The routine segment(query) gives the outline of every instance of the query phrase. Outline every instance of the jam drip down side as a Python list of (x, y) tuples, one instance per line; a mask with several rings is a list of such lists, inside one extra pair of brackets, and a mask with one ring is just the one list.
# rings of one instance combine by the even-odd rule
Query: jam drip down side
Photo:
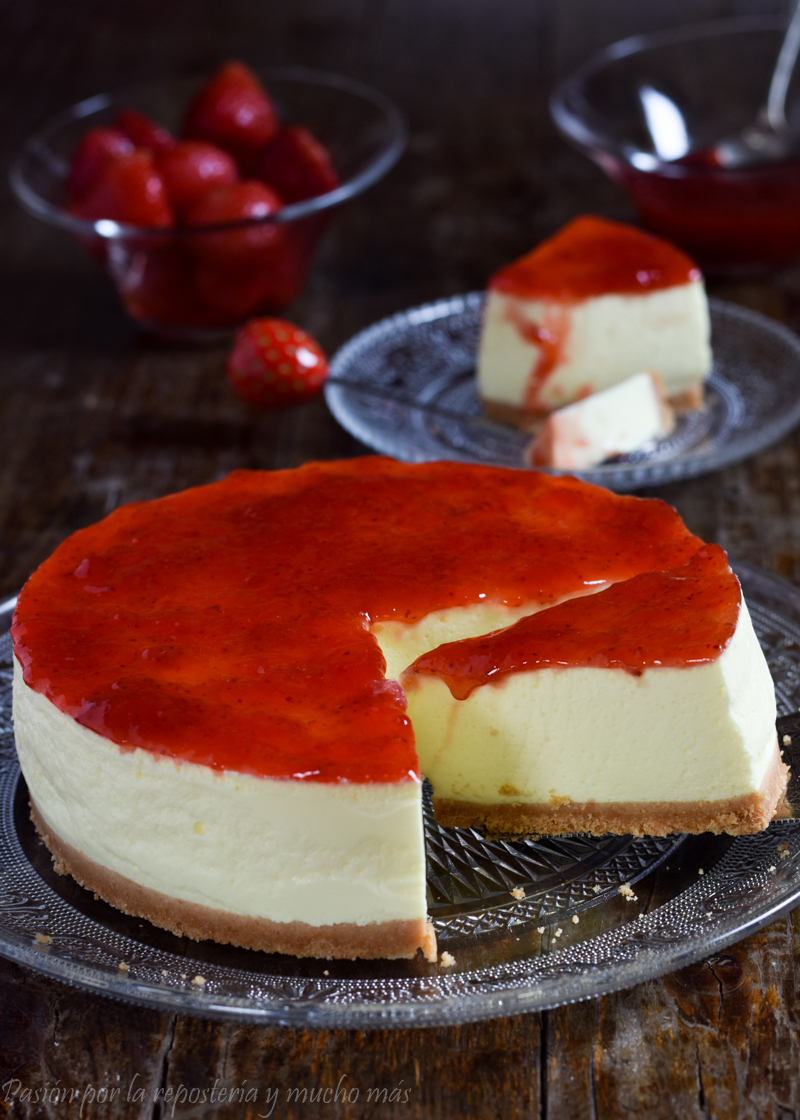
[(443, 645), (421, 657), (404, 673), (404, 682), (412, 688), (415, 674), (440, 676), (456, 700), (466, 700), (477, 687), (501, 680), (510, 674), (546, 668), (588, 667), (617, 668), (638, 676), (646, 669), (660, 667), (684, 668), (717, 660), (732, 638), (739, 615), (741, 596), (740, 585), (728, 565), (726, 555), (718, 545), (708, 545), (698, 551), (687, 564), (671, 570), (646, 573), (612, 586), (592, 596), (573, 599), (488, 635)]

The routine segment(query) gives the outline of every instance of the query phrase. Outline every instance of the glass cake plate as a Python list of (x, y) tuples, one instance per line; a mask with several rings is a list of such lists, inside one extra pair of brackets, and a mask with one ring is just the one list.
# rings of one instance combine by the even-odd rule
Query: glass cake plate
[[(0, 955), (55, 978), (107, 996), (181, 1013), (254, 1022), (325, 1028), (405, 1027), (459, 1023), (541, 1010), (626, 987), (698, 961), (767, 924), (800, 902), (800, 820), (781, 820), (759, 835), (746, 837), (682, 836), (647, 838), (583, 836), (488, 842), (478, 830), (440, 830), (425, 799), (429, 908), (441, 950), (456, 959), (449, 967), (423, 962), (303, 960), (181, 939), (116, 911), (66, 877), (57, 875), (29, 820), (25, 786), (16, 761), (10, 711), (11, 652), (9, 604), (0, 605)], [(743, 565), (737, 567), (777, 687), (780, 735), (794, 738), (784, 754), (800, 759), (800, 687), (800, 592), (780, 579)], [(789, 797), (800, 804), (800, 785), (793, 783)]]
[[(476, 391), (475, 363), (484, 293), (472, 293), (418, 307), (382, 320), (353, 337), (334, 356), (325, 390), (328, 405), (339, 423), (358, 439), (377, 451), (408, 462), (452, 460), (521, 468), (528, 436), (486, 417)], [(800, 422), (800, 339), (791, 330), (756, 312), (721, 300), (710, 300), (714, 367), (705, 389), (705, 408), (682, 415), (669, 437), (589, 470), (570, 472), (583, 479), (620, 491), (630, 491), (718, 470), (775, 442)]]

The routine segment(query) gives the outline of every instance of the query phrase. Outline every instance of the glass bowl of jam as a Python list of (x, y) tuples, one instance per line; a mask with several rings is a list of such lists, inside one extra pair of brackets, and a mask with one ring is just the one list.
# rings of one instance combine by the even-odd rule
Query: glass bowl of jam
[(564, 136), (593, 160), (626, 191), (646, 226), (686, 249), (708, 272), (726, 274), (782, 266), (800, 257), (800, 72), (790, 88), (785, 115), (798, 147), (781, 162), (761, 162), (738, 167), (716, 165), (715, 147), (754, 123), (765, 100), (786, 24), (775, 17), (751, 16), (700, 22), (686, 27), (633, 37), (606, 47), (561, 83), (552, 94), (550, 106), (553, 119)]
[(401, 114), (391, 101), (377, 90), (343, 76), (293, 67), (264, 70), (258, 74), (277, 118), (278, 139), (299, 132), (312, 136), (317, 155), (328, 164), (329, 175), (317, 193), (296, 200), (272, 191), (273, 205), (263, 201), (272, 188), (252, 182), (259, 175), (241, 164), (234, 171), (234, 219), (224, 204), (182, 212), (173, 207), (167, 220), (146, 196), (153, 182), (134, 165), (125, 171), (144, 182), (137, 200), (149, 217), (138, 223), (101, 216), (102, 198), (95, 213), (81, 196), (76, 205), (73, 187), (78, 149), (90, 131), (100, 135), (117, 129), (126, 114), (159, 126), (168, 140), (186, 136), (187, 107), (196, 104), (210, 77), (170, 79), (84, 100), (58, 115), (26, 141), (10, 172), (11, 185), (19, 201), (33, 215), (72, 234), (105, 267), (129, 316), (143, 329), (166, 338), (192, 342), (218, 341), (253, 315), (275, 313), (293, 301), (304, 286), (318, 246), (337, 208), (371, 187), (395, 164), (406, 144), (406, 127)]

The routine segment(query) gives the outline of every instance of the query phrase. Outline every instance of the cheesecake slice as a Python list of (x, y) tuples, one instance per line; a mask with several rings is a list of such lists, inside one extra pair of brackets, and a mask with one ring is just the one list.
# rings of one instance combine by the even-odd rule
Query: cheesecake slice
[(776, 748), (774, 687), (737, 582), (720, 547), (707, 545), (677, 569), (646, 573), (608, 587), (587, 599), (574, 599), (484, 636), (444, 645), (420, 657), (402, 676), (423, 770), (433, 785), (436, 818), (447, 826), (482, 826), (499, 833), (622, 833), (662, 835), (677, 831), (752, 832), (767, 826), (785, 787), (786, 769)]
[[(154, 501), (128, 505), (65, 540), (24, 586), (14, 618), (14, 717), (17, 748), (37, 827), (61, 869), (119, 908), (183, 935), (296, 955), (345, 958), (435, 956), (435, 940), (426, 916), (421, 780), (429, 772), (444, 823), (460, 823), (462, 808), (493, 828), (498, 805), (513, 807), (520, 828), (542, 823), (529, 806), (568, 796), (576, 810), (553, 819), (552, 827), (758, 830), (777, 807), (785, 778), (776, 743), (769, 676), (721, 552), (705, 548), (666, 503), (618, 495), (567, 477), (452, 463), (404, 464), (366, 457), (275, 472), (238, 471), (221, 481)], [(643, 600), (638, 580), (654, 579), (664, 592), (640, 629), (648, 637), (639, 662), (630, 651), (630, 619)], [(659, 728), (661, 759), (648, 784), (643, 743)], [(550, 636), (544, 665), (540, 638), (566, 611), (569, 623), (562, 643)], [(614, 786), (620, 761), (634, 756), (640, 781)], [(595, 714), (604, 736), (576, 740), (575, 727)], [(559, 705), (540, 705), (537, 690), (552, 678)], [(625, 703), (631, 710), (615, 731), (607, 713)], [(565, 779), (540, 779), (544, 755)], [(628, 809), (599, 816), (592, 807), (614, 802)], [(674, 628), (686, 622), (693, 640), (681, 646)], [(686, 609), (687, 564), (695, 599)], [(448, 777), (451, 760), (460, 759), (461, 777)], [(698, 595), (718, 604), (698, 614)], [(661, 808), (642, 816), (640, 802)]]
[(479, 392), (489, 416), (525, 429), (535, 428), (544, 414), (620, 382), (645, 369), (659, 374), (672, 405), (679, 410), (701, 406), (703, 383), (711, 371), (710, 322), (702, 275), (690, 258), (664, 240), (627, 225), (585, 215), (573, 221), (527, 255), (498, 271), (489, 282), (478, 354), (477, 376)]
[(529, 465), (536, 467), (549, 467), (561, 470), (586, 470), (611, 457), (632, 452), (652, 441), (666, 437), (673, 429), (675, 422), (674, 411), (666, 400), (661, 379), (655, 374), (644, 372), (556, 411), (550, 414), (539, 432), (526, 449), (525, 458)]

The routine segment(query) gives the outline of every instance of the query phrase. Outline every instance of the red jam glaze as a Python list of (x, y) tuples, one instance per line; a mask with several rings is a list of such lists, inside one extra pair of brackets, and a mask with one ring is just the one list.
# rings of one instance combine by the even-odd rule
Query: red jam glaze
[(525, 256), (501, 269), (491, 279), (489, 287), (494, 290), (519, 297), (567, 301), (577, 301), (606, 294), (642, 294), (699, 279), (702, 274), (690, 258), (667, 241), (624, 224), (588, 215), (577, 218)]
[(400, 685), (382, 679), (385, 663), (368, 625), (380, 620), (416, 621), (432, 611), (489, 600), (514, 606), (527, 602), (550, 603), (599, 584), (685, 563), (701, 545), (666, 503), (616, 495), (572, 478), (451, 463), (408, 465), (375, 456), (278, 472), (237, 472), (219, 482), (153, 501), (128, 505), (67, 539), (28, 581), (19, 600), (12, 634), (25, 681), (74, 719), (120, 745), (226, 770), (320, 781), (402, 781), (420, 773)]
[(478, 687), (516, 672), (571, 666), (617, 668), (639, 676), (648, 667), (684, 667), (715, 661), (731, 640), (739, 615), (741, 596), (738, 580), (728, 566), (726, 554), (718, 545), (706, 545), (684, 565), (670, 570), (644, 573), (585, 598), (572, 599), (549, 610), (520, 620), (515, 625), (482, 637), (445, 644), (419, 658), (406, 672), (412, 682), (414, 674), (438, 675), (447, 685), (455, 699), (464, 700)]

